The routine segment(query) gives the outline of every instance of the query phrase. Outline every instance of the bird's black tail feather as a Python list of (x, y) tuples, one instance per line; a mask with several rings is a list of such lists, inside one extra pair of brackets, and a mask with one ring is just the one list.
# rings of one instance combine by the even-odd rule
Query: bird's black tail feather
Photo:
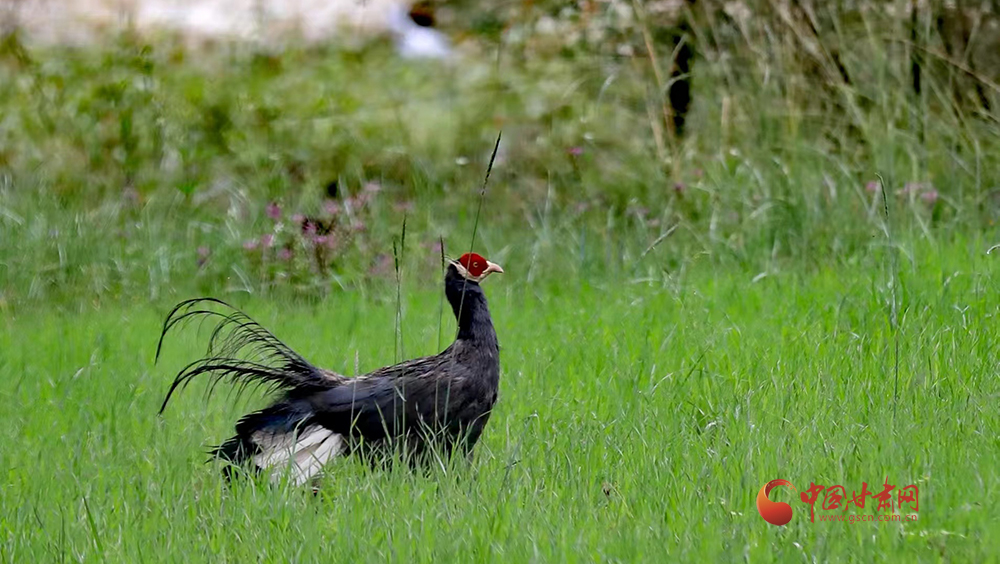
[(306, 402), (283, 401), (244, 416), (236, 424), (236, 435), (212, 450), (210, 454), (227, 461), (239, 464), (244, 462), (250, 457), (260, 452), (260, 445), (254, 441), (255, 435), (272, 435), (276, 436), (292, 434), (308, 424), (313, 413)]
[(160, 355), (164, 338), (172, 328), (196, 318), (218, 320), (209, 340), (205, 357), (187, 365), (177, 374), (159, 410), (162, 414), (176, 389), (184, 387), (197, 376), (207, 373), (212, 379), (210, 392), (219, 381), (226, 380), (237, 385), (241, 391), (248, 386), (264, 386), (273, 390), (304, 391), (325, 389), (338, 383), (310, 363), (241, 311), (216, 298), (198, 298), (181, 302), (170, 312), (165, 320), (156, 351), (156, 361)]

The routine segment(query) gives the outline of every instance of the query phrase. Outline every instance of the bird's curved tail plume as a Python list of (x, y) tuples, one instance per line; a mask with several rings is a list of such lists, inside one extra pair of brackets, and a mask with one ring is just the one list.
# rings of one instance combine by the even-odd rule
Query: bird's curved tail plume
[(186, 365), (176, 376), (160, 408), (162, 414), (176, 389), (184, 387), (199, 375), (208, 374), (212, 379), (209, 394), (220, 381), (227, 380), (239, 387), (239, 393), (249, 386), (264, 386), (270, 390), (305, 391), (327, 388), (339, 383), (338, 376), (321, 370), (311, 364), (243, 312), (216, 298), (196, 298), (181, 302), (166, 316), (157, 347), (155, 362), (159, 359), (166, 334), (172, 329), (195, 319), (206, 320), (210, 319), (217, 322), (210, 336), (205, 357)]

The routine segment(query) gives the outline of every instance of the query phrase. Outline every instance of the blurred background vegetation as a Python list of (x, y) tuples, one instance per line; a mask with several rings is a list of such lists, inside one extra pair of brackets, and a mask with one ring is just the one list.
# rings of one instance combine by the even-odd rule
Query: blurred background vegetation
[(397, 258), (407, 284), (438, 283), (441, 250), (456, 256), (470, 245), (485, 168), (498, 130), (504, 137), (479, 220), (476, 248), (535, 285), (567, 279), (673, 284), (693, 268), (731, 267), (762, 275), (782, 268), (851, 267), (887, 244), (903, 249), (950, 239), (986, 250), (999, 241), (996, 224), (1000, 210), (998, 95), (1000, 88), (1000, 17), (992, 3), (767, 0), (746, 2), (605, 0), (424, 3), (413, 7), (413, 19), (449, 34), (456, 54), (448, 61), (401, 59), (388, 38), (374, 34), (363, 42), (212, 43), (193, 48), (178, 35), (114, 31), (100, 44), (77, 47), (34, 44), (16, 25), (5, 25), (0, 52), (0, 312), (51, 302), (64, 307), (209, 294), (274, 293), (312, 300), (335, 290), (395, 287)]

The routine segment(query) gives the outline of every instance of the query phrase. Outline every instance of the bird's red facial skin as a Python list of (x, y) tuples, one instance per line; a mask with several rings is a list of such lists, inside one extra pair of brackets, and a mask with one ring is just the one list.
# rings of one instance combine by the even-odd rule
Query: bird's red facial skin
[(488, 267), (488, 263), (486, 259), (477, 253), (466, 253), (460, 257), (458, 262), (463, 266), (472, 277), (478, 277), (482, 275)]

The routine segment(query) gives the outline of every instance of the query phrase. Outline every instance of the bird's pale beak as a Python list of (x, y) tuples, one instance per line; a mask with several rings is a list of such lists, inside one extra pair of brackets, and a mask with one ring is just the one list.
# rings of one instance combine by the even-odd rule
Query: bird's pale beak
[(504, 270), (498, 265), (487, 260), (487, 266), (483, 274), (484, 277), (487, 274), (495, 272), (496, 273), (504, 273)]

